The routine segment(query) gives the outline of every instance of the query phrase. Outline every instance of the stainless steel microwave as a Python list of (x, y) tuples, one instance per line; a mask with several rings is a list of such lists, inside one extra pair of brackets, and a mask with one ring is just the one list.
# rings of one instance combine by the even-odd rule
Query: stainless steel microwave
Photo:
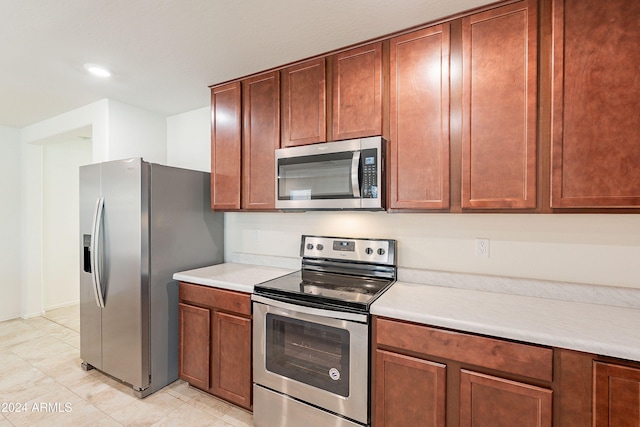
[(289, 210), (354, 210), (358, 209), (369, 210), (383, 210), (385, 206), (385, 181), (384, 177), (385, 141), (381, 136), (371, 137), (293, 147), (276, 150), (275, 158), (276, 181), (275, 185), (276, 197), (276, 209)]

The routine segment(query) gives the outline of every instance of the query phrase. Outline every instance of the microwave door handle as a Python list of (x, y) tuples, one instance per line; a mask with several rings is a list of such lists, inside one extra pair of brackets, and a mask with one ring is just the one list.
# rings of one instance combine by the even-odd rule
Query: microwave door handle
[(359, 177), (358, 179), (360, 164), (360, 159), (361, 151), (353, 151), (352, 163), (351, 168), (351, 174), (353, 198), (361, 198), (360, 192)]

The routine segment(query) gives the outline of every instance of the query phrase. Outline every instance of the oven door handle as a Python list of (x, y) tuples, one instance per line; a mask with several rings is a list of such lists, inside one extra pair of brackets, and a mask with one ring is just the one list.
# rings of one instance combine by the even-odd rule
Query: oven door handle
[(368, 317), (366, 314), (353, 313), (320, 309), (296, 304), (289, 303), (253, 294), (251, 298), (253, 301), (261, 303), (281, 309), (293, 312), (301, 313), (309, 315), (335, 319), (348, 320), (363, 323), (367, 323)]

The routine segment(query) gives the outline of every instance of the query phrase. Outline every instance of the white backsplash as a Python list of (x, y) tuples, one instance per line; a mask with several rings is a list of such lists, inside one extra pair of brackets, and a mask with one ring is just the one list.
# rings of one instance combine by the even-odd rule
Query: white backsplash
[[(273, 257), (274, 264), (290, 267), (289, 259), (300, 259), (300, 236), (304, 234), (346, 237), (363, 237), (397, 239), (398, 261), (399, 268), (529, 279), (537, 279), (520, 285), (521, 289), (543, 287), (539, 280), (557, 282), (559, 288), (565, 287), (565, 282), (640, 289), (640, 215), (628, 214), (452, 214), (448, 213), (426, 214), (407, 214), (376, 212), (315, 212), (293, 213), (240, 213), (225, 213), (225, 258), (228, 262), (254, 258), (261, 264), (261, 257)], [(490, 256), (486, 258), (476, 256), (475, 242), (478, 237), (490, 240)]]
[(561, 282), (485, 275), (452, 273), (448, 272), (401, 268), (398, 272), (398, 281), (488, 292), (541, 298), (629, 308), (640, 309), (640, 289)]

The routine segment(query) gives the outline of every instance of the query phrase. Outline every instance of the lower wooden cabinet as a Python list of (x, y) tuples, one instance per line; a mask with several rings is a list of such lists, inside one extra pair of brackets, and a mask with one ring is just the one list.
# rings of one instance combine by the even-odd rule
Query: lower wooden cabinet
[(373, 378), (373, 425), (377, 427), (387, 426), (468, 427), (551, 427), (553, 420), (553, 349), (441, 329), (417, 324), (375, 317), (375, 374)]
[(252, 409), (251, 308), (250, 295), (248, 294), (181, 282), (179, 292), (179, 377), (193, 386), (247, 409)]
[(234, 314), (215, 311), (213, 318), (214, 329), (213, 333), (212, 382), (210, 392), (216, 395), (246, 408), (251, 408), (252, 369), (251, 348), (251, 319)]
[(210, 353), (211, 348), (209, 338), (211, 333), (210, 310), (186, 304), (179, 303), (179, 377), (194, 386), (205, 390), (209, 388), (210, 380), (210, 371), (209, 367)]
[(462, 369), (460, 376), (460, 426), (468, 427), (475, 426), (508, 427), (552, 427), (552, 390), (502, 378), (478, 373)]
[(552, 348), (438, 328), (420, 324), (374, 316), (373, 329), (372, 418), (374, 427), (392, 426), (461, 427), (640, 427), (640, 363), (560, 348)]
[(375, 390), (375, 397), (376, 401), (375, 412), (376, 425), (383, 426), (412, 426), (445, 427), (446, 377), (446, 369), (445, 365), (417, 358), (382, 350), (376, 350), (376, 376), (377, 386)]
[(635, 427), (640, 426), (640, 368), (634, 368), (610, 363), (594, 362), (594, 427)]

